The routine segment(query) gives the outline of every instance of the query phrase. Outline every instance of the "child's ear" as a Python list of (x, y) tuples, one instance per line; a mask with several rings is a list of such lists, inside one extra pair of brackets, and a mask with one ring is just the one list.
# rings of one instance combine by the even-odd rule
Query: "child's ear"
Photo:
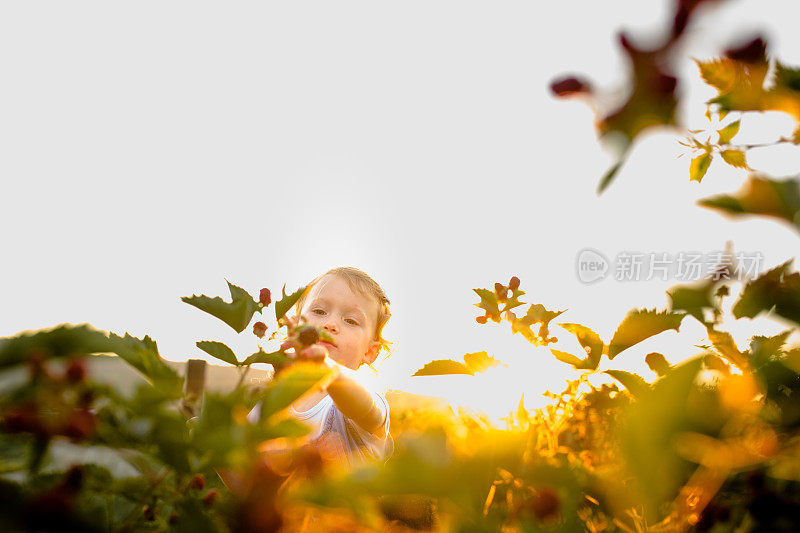
[(362, 359), (363, 363), (368, 365), (373, 363), (376, 359), (382, 345), (377, 341), (373, 341), (370, 345), (367, 351)]

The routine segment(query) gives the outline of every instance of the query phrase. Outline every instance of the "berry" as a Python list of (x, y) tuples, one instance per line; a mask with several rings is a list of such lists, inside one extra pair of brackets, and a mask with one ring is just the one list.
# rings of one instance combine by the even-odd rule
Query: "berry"
[(591, 88), (588, 83), (575, 77), (568, 77), (551, 82), (550, 88), (554, 95), (558, 97), (566, 97), (581, 93), (587, 93), (591, 92)]
[(505, 298), (507, 294), (507, 288), (503, 286), (503, 285), (499, 283), (495, 283), (494, 286), (494, 290), (498, 298)]
[(60, 434), (78, 440), (89, 438), (95, 431), (97, 426), (97, 421), (94, 414), (90, 411), (86, 409), (74, 409), (70, 415), (65, 426), (61, 429)]
[(203, 499), (203, 503), (207, 508), (211, 508), (215, 504), (216, 500), (219, 495), (218, 491), (214, 489), (210, 489), (207, 493)]
[(488, 320), (487, 316), (478, 316), (477, 318), (476, 316), (476, 321), (481, 324), (486, 324)]
[(263, 338), (268, 328), (264, 322), (258, 321), (253, 326), (253, 333), (259, 338)]
[(510, 279), (509, 284), (509, 289), (513, 290), (514, 291), (518, 289), (520, 285), (520, 281), (518, 277), (514, 276)]
[(198, 490), (203, 490), (205, 486), (205, 480), (203, 476), (198, 474), (193, 476), (189, 482), (188, 487), (189, 489)]
[(147, 506), (143, 509), (143, 513), (145, 520), (150, 521), (154, 521), (156, 516), (155, 511), (151, 506)]
[(559, 512), (560, 502), (558, 495), (553, 489), (545, 487), (538, 490), (530, 502), (530, 509), (537, 518), (541, 520), (546, 520), (556, 518)]
[(260, 292), (259, 299), (259, 303), (263, 305), (264, 307), (268, 306), (271, 302), (271, 294), (269, 289), (267, 288), (262, 288)]
[(12, 407), (5, 414), (2, 423), (2, 429), (9, 433), (31, 433), (42, 436), (48, 433), (39, 414), (37, 406), (31, 402)]
[(167, 521), (169, 525), (173, 526), (177, 523), (178, 519), (178, 515), (177, 512), (172, 512), (169, 517)]
[(766, 42), (759, 36), (740, 46), (729, 48), (723, 53), (730, 59), (741, 62), (754, 64), (766, 62)]
[(299, 341), (302, 345), (307, 346), (314, 344), (319, 341), (319, 333), (315, 327), (311, 325), (304, 325), (299, 328), (298, 332), (297, 337)]
[(68, 364), (65, 372), (65, 376), (68, 382), (75, 384), (83, 382), (87, 373), (84, 361), (77, 359), (73, 359)]

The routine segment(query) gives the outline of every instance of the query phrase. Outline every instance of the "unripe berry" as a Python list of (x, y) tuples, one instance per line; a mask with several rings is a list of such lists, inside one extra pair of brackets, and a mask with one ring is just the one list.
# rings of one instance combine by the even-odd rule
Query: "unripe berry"
[(499, 283), (495, 283), (494, 285), (494, 289), (496, 294), (499, 299), (504, 299), (507, 295), (507, 288), (503, 286), (503, 285)]
[(513, 291), (518, 289), (520, 285), (520, 281), (518, 277), (515, 276), (510, 279), (509, 284), (509, 288)]
[(211, 488), (208, 492), (203, 499), (203, 504), (208, 508), (212, 508), (219, 494), (217, 490)]
[(476, 316), (476, 321), (481, 324), (486, 324), (488, 320), (489, 319), (485, 316), (478, 316), (477, 318)]
[(267, 306), (271, 303), (271, 294), (269, 289), (267, 288), (262, 288), (260, 292), (259, 299), (259, 303), (266, 307)]
[(268, 328), (264, 322), (258, 321), (253, 326), (253, 333), (259, 338), (263, 338)]
[(298, 331), (297, 337), (302, 345), (307, 346), (314, 344), (319, 341), (319, 333), (315, 327), (311, 325), (306, 325), (301, 327)]

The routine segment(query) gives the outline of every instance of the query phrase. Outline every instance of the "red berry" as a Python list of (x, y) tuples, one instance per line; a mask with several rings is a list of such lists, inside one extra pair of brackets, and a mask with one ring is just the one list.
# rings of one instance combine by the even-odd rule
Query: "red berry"
[(319, 333), (315, 327), (311, 325), (304, 325), (299, 328), (297, 335), (298, 340), (302, 345), (307, 346), (314, 344), (319, 341)]
[(263, 338), (268, 328), (264, 322), (258, 321), (253, 326), (253, 333), (259, 338)]
[(25, 403), (13, 407), (6, 412), (3, 418), (2, 425), (3, 430), (9, 433), (31, 433), (42, 436), (48, 434), (36, 405), (32, 403)]
[(80, 359), (74, 359), (69, 362), (65, 372), (65, 376), (68, 382), (75, 384), (84, 381), (87, 373), (84, 361)]
[(203, 503), (207, 508), (211, 508), (214, 504), (216, 500), (219, 495), (218, 491), (214, 489), (210, 489), (207, 493), (203, 499)]
[(178, 515), (177, 512), (172, 512), (167, 520), (168, 524), (173, 526), (177, 523), (178, 519)]
[(574, 77), (568, 77), (556, 80), (551, 83), (550, 88), (554, 95), (558, 97), (566, 97), (581, 93), (587, 93), (591, 92), (591, 87), (589, 83)]
[(488, 320), (487, 316), (478, 316), (477, 318), (476, 316), (476, 321), (481, 324), (486, 324)]
[(267, 288), (262, 288), (260, 292), (259, 299), (259, 303), (266, 307), (267, 306), (271, 303), (271, 294), (269, 289)]
[(205, 480), (203, 476), (198, 474), (191, 478), (188, 485), (189, 489), (198, 490), (203, 490), (205, 486)]
[(94, 434), (97, 426), (97, 421), (94, 414), (90, 411), (86, 409), (74, 409), (70, 415), (65, 426), (61, 429), (60, 434), (78, 440), (82, 440), (87, 438)]
[(724, 53), (728, 58), (733, 60), (751, 64), (764, 63), (766, 60), (766, 42), (759, 36), (740, 46), (727, 49)]
[(551, 488), (544, 487), (538, 490), (530, 502), (530, 508), (534, 515), (541, 520), (546, 520), (556, 518), (559, 513), (560, 501), (557, 493)]
[(515, 276), (510, 279), (509, 284), (509, 288), (513, 291), (518, 289), (520, 285), (520, 281), (518, 277)]

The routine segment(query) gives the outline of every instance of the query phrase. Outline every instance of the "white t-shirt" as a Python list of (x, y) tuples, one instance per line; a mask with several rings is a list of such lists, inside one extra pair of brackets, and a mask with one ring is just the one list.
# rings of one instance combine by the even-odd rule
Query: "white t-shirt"
[[(330, 396), (326, 394), (316, 405), (305, 411), (297, 411), (290, 405), (289, 414), (302, 422), (311, 426), (312, 430), (309, 436), (312, 444), (318, 448), (323, 457), (333, 460), (345, 460), (352, 465), (376, 460), (385, 461), (393, 453), (394, 445), (389, 429), (389, 407), (384, 396), (376, 392), (372, 393), (384, 419), (385, 437), (380, 437), (364, 429), (341, 413)], [(260, 403), (247, 415), (250, 422), (257, 422), (260, 416)]]

